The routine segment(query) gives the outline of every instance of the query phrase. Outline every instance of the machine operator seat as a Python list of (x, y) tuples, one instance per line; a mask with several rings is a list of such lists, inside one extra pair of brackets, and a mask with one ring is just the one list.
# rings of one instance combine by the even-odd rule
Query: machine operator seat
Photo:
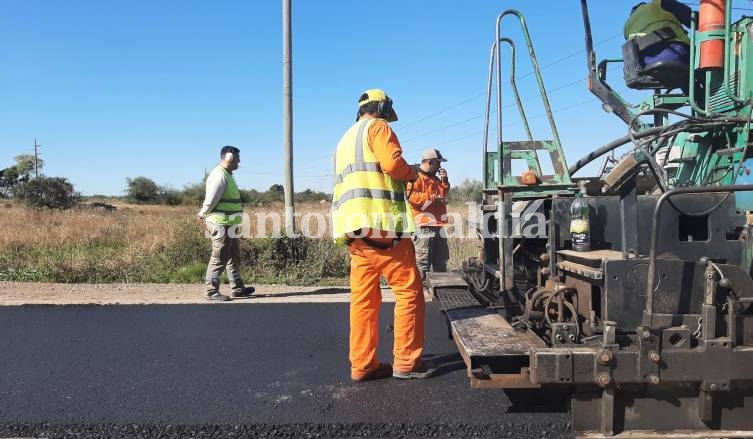
[(648, 64), (643, 63), (645, 57), (633, 39), (623, 44), (623, 70), (625, 82), (628, 87), (636, 90), (659, 89), (681, 89), (687, 94), (689, 82), (690, 67), (687, 61), (671, 53), (667, 56), (654, 56)]
[(639, 79), (628, 83), (628, 87), (639, 90), (652, 89), (680, 89), (687, 90), (689, 81), (689, 66), (680, 62), (668, 60), (660, 60), (644, 67)]

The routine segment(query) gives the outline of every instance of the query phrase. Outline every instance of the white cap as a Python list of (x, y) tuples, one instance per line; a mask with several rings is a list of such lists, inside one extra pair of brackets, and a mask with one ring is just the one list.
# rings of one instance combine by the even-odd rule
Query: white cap
[(441, 154), (439, 150), (432, 148), (425, 150), (422, 154), (421, 159), (424, 160), (428, 160), (437, 159), (441, 161), (442, 162), (446, 162), (447, 160)]

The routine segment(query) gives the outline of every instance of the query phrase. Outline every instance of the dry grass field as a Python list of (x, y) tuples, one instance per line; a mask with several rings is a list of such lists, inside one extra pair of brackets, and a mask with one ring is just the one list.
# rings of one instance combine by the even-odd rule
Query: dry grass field
[[(118, 210), (111, 212), (82, 208), (67, 211), (30, 209), (7, 205), (0, 230), (0, 280), (20, 281), (102, 283), (107, 282), (201, 282), (210, 250), (201, 225), (194, 218), (197, 208), (114, 203)], [(301, 285), (344, 283), (348, 273), (348, 256), (345, 248), (334, 244), (326, 232), (328, 225), (309, 219), (310, 232), (323, 238), (292, 239), (273, 235), (283, 214), (282, 205), (263, 208), (245, 208), (251, 220), (245, 233), (252, 238), (242, 240), (244, 278), (251, 282), (284, 283)], [(464, 259), (477, 253), (478, 240), (450, 238), (451, 268), (457, 268)], [(329, 204), (299, 204), (295, 211), (306, 219), (306, 214), (316, 214), (327, 219)], [(465, 216), (465, 205), (450, 210)]]

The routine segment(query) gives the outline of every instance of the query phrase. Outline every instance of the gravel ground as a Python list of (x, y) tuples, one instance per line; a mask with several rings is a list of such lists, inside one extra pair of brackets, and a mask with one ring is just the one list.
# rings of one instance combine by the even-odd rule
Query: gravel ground
[[(191, 284), (82, 284), (0, 282), (0, 306), (37, 305), (68, 305), (87, 304), (110, 305), (207, 303), (203, 285)], [(262, 303), (343, 302), (349, 302), (349, 287), (307, 287), (280, 285), (255, 285), (257, 290), (253, 300)], [(384, 289), (383, 294), (385, 302), (394, 301), (390, 289)], [(229, 287), (223, 284), (223, 293), (229, 294)], [(248, 302), (244, 299), (233, 302)]]

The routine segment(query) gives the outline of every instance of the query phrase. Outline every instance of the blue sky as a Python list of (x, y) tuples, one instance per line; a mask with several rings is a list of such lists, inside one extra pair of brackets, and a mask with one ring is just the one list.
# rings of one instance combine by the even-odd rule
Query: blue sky
[[(41, 143), (46, 175), (67, 177), (84, 194), (122, 195), (128, 177), (144, 176), (176, 189), (201, 180), (204, 170), (216, 165), (220, 146), (230, 143), (242, 149), (242, 164), (235, 177), (242, 188), (264, 189), (282, 181), (283, 167), (281, 1), (189, 0), (118, 1), (114, 0), (0, 0), (0, 168), (13, 164), (13, 156), (31, 152), (35, 137)], [(331, 190), (331, 154), (342, 133), (354, 122), (357, 98), (365, 88), (384, 88), (394, 101), (400, 120), (393, 125), (410, 162), (417, 162), (422, 149), (436, 146), (449, 160), (446, 167), (452, 182), (481, 178), (481, 148), (489, 50), (497, 14), (510, 7), (525, 13), (568, 161), (572, 163), (587, 152), (626, 133), (626, 126), (614, 116), (603, 112), (598, 101), (587, 91), (584, 40), (579, 0), (442, 1), (414, 0), (372, 2), (292, 0), (295, 189)], [(619, 58), (623, 22), (634, 1), (618, 0), (590, 0), (591, 17), (598, 58)], [(520, 77), (519, 86), (537, 139), (551, 138), (533, 75)], [(517, 23), (510, 18), (503, 23), (503, 33), (519, 41), (518, 71), (521, 76), (531, 71)], [(508, 141), (525, 139), (515, 108), (505, 109), (503, 135)], [(617, 90), (624, 89), (619, 67), (609, 74)], [(505, 104), (513, 104), (511, 92), (504, 91)]]

